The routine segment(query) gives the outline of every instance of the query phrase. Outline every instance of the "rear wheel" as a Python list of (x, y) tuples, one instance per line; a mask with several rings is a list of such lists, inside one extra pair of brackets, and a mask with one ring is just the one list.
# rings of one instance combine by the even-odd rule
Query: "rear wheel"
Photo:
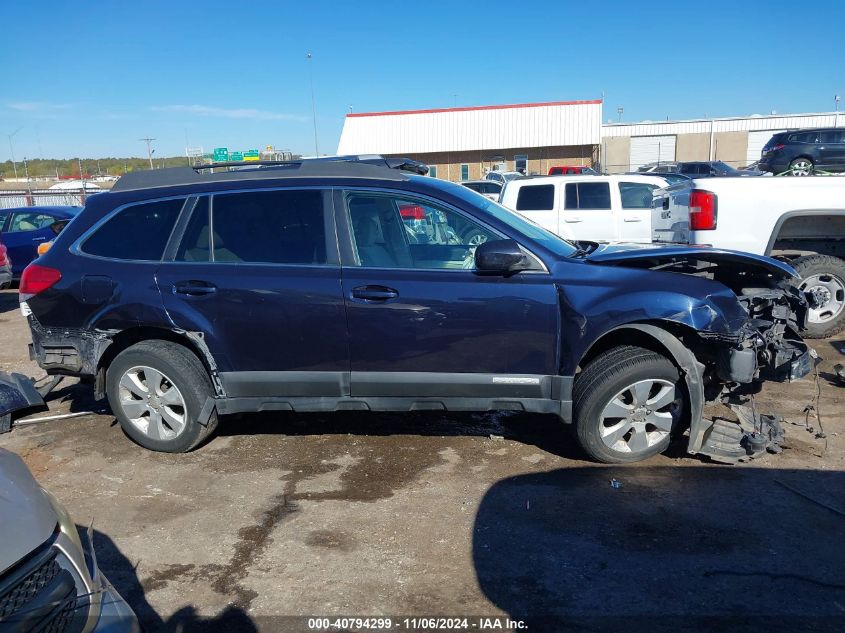
[(802, 334), (807, 338), (817, 339), (830, 337), (845, 329), (845, 261), (836, 257), (824, 255), (812, 255), (799, 258), (792, 263), (801, 278), (799, 289), (810, 296), (810, 300), (813, 305), (809, 310), (806, 328)]
[(807, 176), (812, 175), (814, 168), (813, 162), (807, 158), (801, 157), (792, 161), (789, 166), (790, 174), (794, 176)]
[(577, 377), (574, 389), (574, 418), (576, 435), (581, 446), (592, 458), (605, 463), (626, 463), (639, 461), (663, 452), (669, 446), (672, 432), (678, 425), (687, 408), (686, 391), (676, 367), (665, 357), (646, 349), (632, 346), (614, 348), (590, 362)]
[(151, 450), (166, 452), (187, 452), (199, 444), (215, 430), (218, 418), (213, 414), (206, 425), (199, 424), (197, 418), (207, 398), (214, 395), (212, 384), (204, 367), (194, 354), (181, 345), (165, 341), (144, 341), (127, 348), (116, 357), (107, 370), (106, 389), (111, 408), (126, 434), (140, 445)]

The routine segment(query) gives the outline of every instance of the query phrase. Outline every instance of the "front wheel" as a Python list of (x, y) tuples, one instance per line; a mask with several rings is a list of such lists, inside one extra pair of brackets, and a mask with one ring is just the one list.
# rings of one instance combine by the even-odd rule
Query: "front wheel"
[(106, 376), (106, 391), (111, 408), (126, 434), (140, 445), (151, 450), (165, 452), (187, 452), (199, 444), (214, 431), (218, 422), (214, 412), (206, 425), (200, 424), (197, 418), (207, 398), (214, 395), (212, 385), (204, 366), (190, 350), (176, 343), (154, 340), (137, 343), (117, 355), (108, 368)]
[(807, 295), (811, 303), (805, 328), (802, 333), (805, 338), (817, 339), (830, 337), (845, 329), (845, 261), (837, 257), (825, 255), (813, 255), (798, 258), (792, 263), (801, 278), (799, 289)]
[(669, 446), (673, 430), (677, 428), (687, 409), (686, 390), (677, 368), (665, 357), (646, 349), (632, 346), (621, 346), (610, 350), (589, 363), (576, 379), (574, 390), (574, 424), (579, 443), (589, 456), (603, 463), (628, 463), (643, 460), (662, 452)]

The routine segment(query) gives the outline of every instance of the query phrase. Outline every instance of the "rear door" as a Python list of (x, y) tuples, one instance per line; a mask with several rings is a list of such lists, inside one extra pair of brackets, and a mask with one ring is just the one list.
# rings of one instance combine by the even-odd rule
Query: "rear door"
[(616, 185), (619, 195), (621, 210), (618, 216), (619, 220), (619, 237), (622, 241), (645, 242), (651, 242), (651, 213), (653, 197), (653, 192), (659, 188), (655, 184), (620, 180)]
[(173, 243), (157, 273), (157, 282), (166, 309), (177, 328), (200, 333), (217, 363), (223, 385), (229, 397), (303, 396), (330, 397), (348, 395), (349, 360), (347, 334), (330, 191), (311, 188), (290, 188), (215, 194), (196, 199), (194, 209), (180, 224), (181, 237)]
[(559, 235), (585, 240), (612, 241), (619, 239), (617, 220), (613, 211), (611, 184), (606, 180), (592, 178), (588, 180), (565, 183)]
[(567, 237), (572, 236), (560, 226), (560, 219), (558, 193), (559, 188), (552, 182), (534, 184), (510, 185), (517, 188), (517, 192), (514, 207), (516, 211), (552, 232)]

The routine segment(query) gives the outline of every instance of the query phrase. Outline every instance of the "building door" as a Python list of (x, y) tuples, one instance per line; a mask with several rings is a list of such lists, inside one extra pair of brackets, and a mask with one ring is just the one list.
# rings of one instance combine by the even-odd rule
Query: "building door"
[(650, 136), (632, 137), (630, 140), (630, 170), (633, 171), (644, 165), (659, 162), (670, 162), (675, 160), (676, 135), (668, 135), (666, 136)]

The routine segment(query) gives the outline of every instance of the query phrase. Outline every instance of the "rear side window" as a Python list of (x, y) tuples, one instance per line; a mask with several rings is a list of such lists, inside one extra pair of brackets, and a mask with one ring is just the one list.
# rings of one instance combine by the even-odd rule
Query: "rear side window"
[(652, 207), (652, 193), (658, 186), (645, 183), (620, 182), (619, 186), (622, 208), (625, 209), (646, 209)]
[(516, 207), (517, 211), (542, 210), (552, 210), (554, 207), (554, 185), (534, 185), (521, 187), (518, 193)]
[(490, 182), (488, 183), (481, 183), (480, 188), (480, 192), (486, 194), (499, 194), (501, 191), (501, 186), (496, 183)]
[(598, 183), (592, 182), (585, 182), (581, 183), (567, 183), (565, 193), (565, 209), (581, 209), (608, 210), (611, 208), (609, 183), (603, 182)]
[(801, 133), (792, 134), (789, 138), (789, 141), (795, 143), (814, 143), (818, 142), (818, 132), (803, 132)]
[(325, 222), (322, 192), (317, 190), (284, 190), (213, 195), (210, 215), (206, 199), (199, 200), (176, 255), (177, 261), (211, 261), (221, 263), (307, 264), (323, 264), (327, 263)]
[(125, 260), (156, 261), (160, 260), (185, 199), (173, 199), (132, 205), (123, 209), (109, 219), (84, 241), (80, 251), (90, 255)]

